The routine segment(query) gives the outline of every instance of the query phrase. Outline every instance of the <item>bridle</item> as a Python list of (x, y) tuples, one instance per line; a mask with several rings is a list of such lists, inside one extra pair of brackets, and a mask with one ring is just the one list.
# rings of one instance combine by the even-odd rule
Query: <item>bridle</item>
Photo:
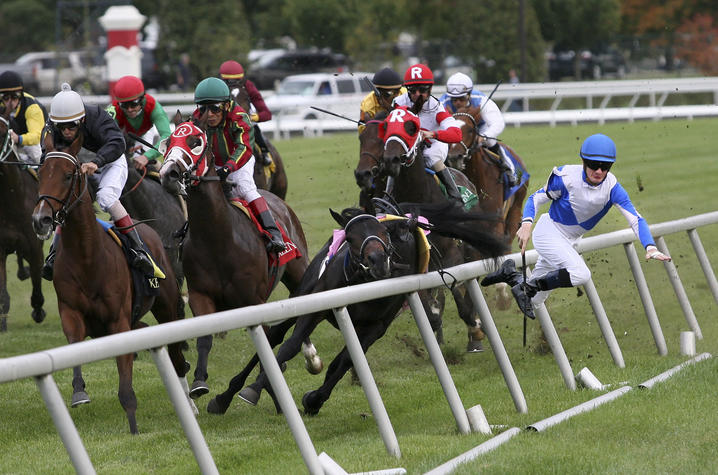
[[(391, 268), (391, 256), (393, 252), (393, 248), (390, 237), (387, 233), (387, 243), (377, 235), (373, 234), (366, 237), (360, 246), (359, 253), (356, 257), (349, 249), (345, 258), (344, 271), (344, 275), (347, 281), (359, 274), (366, 276), (371, 276), (378, 279), (378, 276), (373, 275), (371, 268), (363, 264), (365, 250), (368, 244), (373, 241), (378, 241), (382, 247), (387, 257), (387, 263)], [(345, 233), (348, 233), (350, 227), (360, 221), (371, 219), (379, 223), (379, 221), (374, 215), (366, 214), (360, 214), (351, 219), (344, 227)], [(356, 269), (351, 276), (349, 274), (353, 268)]]
[(384, 151), (390, 142), (395, 141), (401, 145), (404, 151), (404, 153), (399, 156), (399, 161), (402, 166), (407, 167), (412, 166), (417, 156), (423, 141), (420, 139), (421, 135), (420, 130), (417, 130), (416, 138), (414, 140), (413, 144), (409, 145), (405, 140), (397, 135), (392, 135), (387, 138), (384, 144)]
[[(53, 224), (56, 226), (63, 226), (67, 217), (72, 209), (73, 209), (82, 202), (82, 197), (87, 193), (88, 183), (87, 179), (83, 180), (79, 161), (71, 154), (59, 151), (49, 151), (45, 157), (45, 161), (55, 158), (61, 158), (69, 161), (75, 166), (75, 170), (72, 176), (72, 181), (65, 197), (61, 199), (54, 196), (45, 194), (39, 195), (36, 203), (45, 202), (49, 205), (53, 213)], [(73, 194), (78, 180), (84, 182), (81, 191), (77, 194)], [(58, 202), (62, 206), (57, 212), (51, 202)]]
[[(382, 165), (382, 161), (380, 157), (375, 154), (368, 151), (361, 151), (359, 156), (366, 156), (370, 158), (370, 159), (374, 161), (375, 166), (371, 167), (370, 170), (373, 178), (375, 178), (379, 173)], [(383, 120), (372, 119), (367, 121), (366, 124), (378, 123), (382, 123)]]
[(464, 153), (459, 156), (465, 161), (470, 159), (472, 153), (476, 150), (477, 146), (476, 140), (477, 134), (476, 127), (477, 129), (477, 123), (475, 118), (471, 114), (464, 112), (458, 112), (452, 115), (454, 118), (461, 117), (469, 117), (471, 124), (471, 129), (472, 133), (470, 134), (471, 140), (467, 141), (462, 137), (462, 141), (458, 142), (464, 147)]
[(3, 141), (2, 148), (0, 148), (0, 162), (5, 162), (10, 155), (13, 151), (13, 144), (11, 138), (11, 134), (9, 133), (10, 127), (9, 120), (4, 117), (0, 116), (0, 120), (6, 127), (5, 137)]

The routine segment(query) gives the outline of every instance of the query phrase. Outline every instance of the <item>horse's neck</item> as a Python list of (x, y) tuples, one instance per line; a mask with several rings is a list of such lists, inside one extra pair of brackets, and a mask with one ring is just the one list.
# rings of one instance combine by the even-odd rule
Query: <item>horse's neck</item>
[[(74, 208), (68, 214), (60, 235), (63, 243), (63, 249), (72, 252), (73, 256), (89, 257), (94, 255), (98, 248), (100, 237), (100, 228), (96, 220), (91, 198), (89, 193), (85, 193), (82, 197), (82, 201)], [(90, 266), (95, 266), (94, 259), (86, 261)]]
[(189, 225), (193, 236), (202, 235), (202, 242), (209, 244), (208, 240), (216, 240), (223, 244), (233, 232), (233, 211), (222, 190), (219, 182), (208, 182), (199, 185), (188, 190), (187, 208)]
[(501, 172), (498, 166), (490, 159), (483, 154), (487, 152), (480, 150), (476, 150), (466, 164), (466, 169), (465, 174), (476, 186), (484, 209), (489, 213), (501, 207), (503, 203), (503, 185), (501, 181)]
[(398, 202), (432, 202), (435, 196), (434, 192), (439, 190), (433, 182), (434, 178), (426, 172), (424, 165), (424, 160), (422, 156), (417, 156), (413, 164), (409, 167), (403, 168), (399, 175), (395, 181), (395, 197)]

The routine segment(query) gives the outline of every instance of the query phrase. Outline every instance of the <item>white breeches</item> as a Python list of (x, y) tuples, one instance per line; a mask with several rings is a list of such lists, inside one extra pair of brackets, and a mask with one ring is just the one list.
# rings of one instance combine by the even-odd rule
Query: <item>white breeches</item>
[(431, 144), (423, 150), (423, 154), (425, 162), (425, 166), (432, 169), (435, 164), (440, 162), (444, 162), (448, 154), (448, 144), (437, 140), (431, 140)]
[(228, 180), (233, 181), (232, 194), (235, 196), (248, 202), (251, 202), (260, 197), (253, 176), (255, 164), (255, 158), (251, 157), (242, 167), (228, 175)]
[(127, 162), (123, 153), (118, 159), (105, 165), (90, 177), (91, 182), (97, 186), (97, 190), (96, 201), (102, 210), (108, 212), (112, 205), (118, 202), (127, 179), (128, 173)]
[[(542, 277), (550, 272), (563, 268), (569, 272), (572, 286), (584, 285), (590, 278), (591, 272), (583, 259), (574, 246), (578, 244), (580, 239), (570, 240), (560, 232), (548, 214), (544, 212), (536, 223), (532, 235), (533, 244), (539, 256), (530, 280)], [(544, 302), (551, 291), (540, 291), (532, 298), (532, 303), (536, 306)]]

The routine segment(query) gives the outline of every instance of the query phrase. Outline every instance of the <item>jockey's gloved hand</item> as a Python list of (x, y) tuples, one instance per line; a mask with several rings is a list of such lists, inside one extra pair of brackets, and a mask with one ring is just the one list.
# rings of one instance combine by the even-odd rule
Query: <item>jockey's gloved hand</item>
[(230, 169), (226, 166), (217, 169), (217, 173), (221, 180), (225, 180), (230, 173)]

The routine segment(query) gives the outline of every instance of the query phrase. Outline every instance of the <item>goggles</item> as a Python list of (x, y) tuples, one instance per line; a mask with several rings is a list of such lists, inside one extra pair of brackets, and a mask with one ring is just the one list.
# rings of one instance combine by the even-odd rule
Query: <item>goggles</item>
[(57, 129), (61, 131), (66, 129), (69, 130), (75, 130), (79, 127), (80, 123), (80, 121), (73, 121), (71, 122), (55, 122), (54, 124)]
[(379, 92), (380, 97), (390, 99), (388, 98), (393, 98), (399, 94), (400, 90), (399, 88), (391, 89), (377, 88)]
[(430, 85), (414, 85), (412, 86), (407, 86), (407, 89), (410, 94), (414, 94), (417, 92), (421, 93), (425, 93), (429, 92), (432, 86)]
[(605, 171), (609, 171), (614, 162), (609, 162), (593, 160), (584, 159), (583, 162), (586, 167), (593, 170), (601, 170)]
[(216, 104), (211, 104), (203, 105), (199, 106), (199, 108), (200, 114), (204, 114), (207, 110), (215, 114), (220, 113), (223, 109), (223, 103), (214, 103)]
[(20, 99), (21, 95), (21, 93), (17, 92), (7, 92), (2, 94), (2, 101), (6, 101), (14, 99)]
[(142, 96), (137, 99), (132, 101), (130, 101), (120, 102), (119, 104), (121, 108), (125, 109), (129, 109), (139, 107), (141, 107), (144, 96)]

